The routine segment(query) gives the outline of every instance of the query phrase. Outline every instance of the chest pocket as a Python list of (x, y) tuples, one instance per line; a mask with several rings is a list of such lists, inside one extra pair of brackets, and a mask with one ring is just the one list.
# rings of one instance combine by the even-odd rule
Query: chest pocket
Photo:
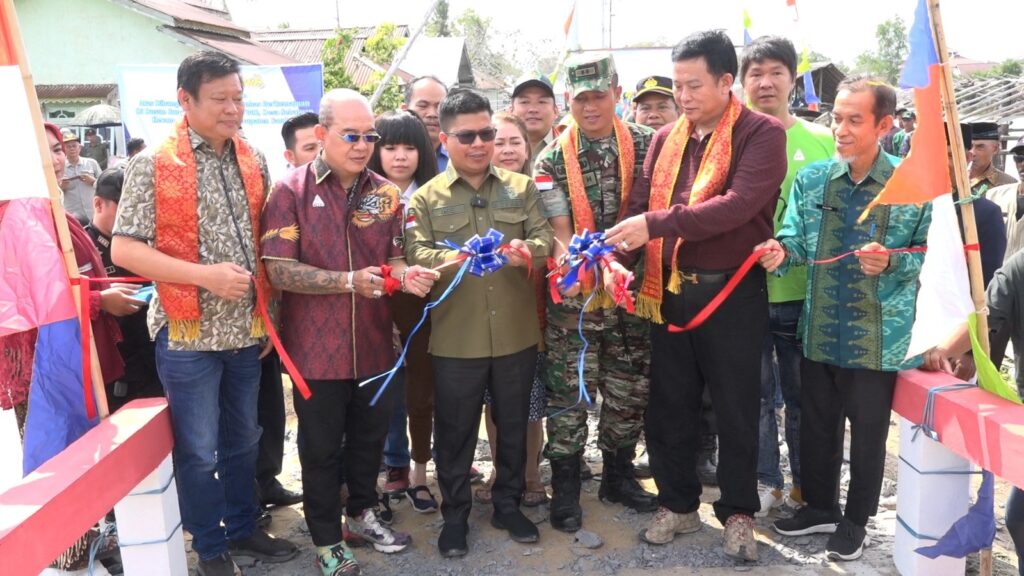
[[(431, 224), (434, 237), (436, 242), (442, 242), (445, 240), (450, 240), (455, 243), (461, 245), (469, 238), (469, 215), (464, 209), (460, 212), (443, 209), (437, 210), (431, 215)], [(449, 212), (441, 215), (437, 213), (442, 210)]]
[(504, 242), (514, 239), (526, 239), (525, 223), (527, 219), (527, 215), (517, 211), (495, 211), (492, 216), (495, 223), (495, 229), (504, 234)]

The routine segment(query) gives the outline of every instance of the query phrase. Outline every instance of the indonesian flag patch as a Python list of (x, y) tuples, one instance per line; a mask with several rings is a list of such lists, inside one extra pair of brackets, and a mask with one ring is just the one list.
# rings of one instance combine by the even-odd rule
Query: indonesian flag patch
[(415, 214), (410, 212), (406, 217), (404, 227), (407, 230), (416, 227), (417, 223)]
[(553, 189), (553, 180), (552, 176), (545, 174), (539, 174), (535, 176), (535, 184), (538, 190), (538, 191), (542, 191), (549, 190)]

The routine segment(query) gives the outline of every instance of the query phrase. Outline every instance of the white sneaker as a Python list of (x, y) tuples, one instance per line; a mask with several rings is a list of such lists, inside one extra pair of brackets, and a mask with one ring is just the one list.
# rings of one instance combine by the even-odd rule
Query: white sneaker
[(781, 489), (775, 488), (759, 483), (758, 488), (760, 503), (760, 509), (755, 513), (755, 517), (766, 517), (772, 509), (780, 507), (784, 501)]
[(409, 534), (393, 530), (383, 524), (373, 508), (367, 508), (357, 517), (347, 519), (352, 533), (358, 534), (371, 543), (378, 552), (387, 553), (395, 553), (403, 550), (411, 544), (411, 538)]

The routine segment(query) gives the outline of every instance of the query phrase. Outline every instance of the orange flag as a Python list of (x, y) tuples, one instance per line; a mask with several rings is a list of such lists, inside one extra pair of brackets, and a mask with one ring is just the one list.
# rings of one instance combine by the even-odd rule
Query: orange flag
[(870, 203), (860, 219), (864, 220), (870, 210), (877, 205), (906, 204), (924, 203), (950, 191), (952, 187), (947, 167), (948, 166), (945, 131), (942, 112), (939, 79), (941, 72), (939, 65), (933, 64), (929, 66), (930, 83), (926, 87), (913, 89), (918, 125), (911, 137), (910, 153), (896, 169), (880, 194)]

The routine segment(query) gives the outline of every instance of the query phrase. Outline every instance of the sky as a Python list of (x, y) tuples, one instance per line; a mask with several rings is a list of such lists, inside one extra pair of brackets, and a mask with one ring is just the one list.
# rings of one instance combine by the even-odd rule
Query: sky
[[(724, 28), (739, 45), (742, 39), (743, 9), (749, 10), (753, 35), (780, 34), (791, 37), (799, 48), (805, 43), (810, 49), (851, 65), (858, 54), (874, 47), (876, 25), (898, 14), (910, 25), (917, 0), (797, 0), (800, 20), (797, 25), (784, 0), (714, 0), (705, 3), (692, 0), (577, 0), (581, 48), (590, 49), (609, 47), (608, 12), (612, 13), (610, 39), (613, 48), (650, 42), (671, 45), (694, 30)], [(416, 25), (431, 5), (431, 0), (386, 0), (375, 2), (352, 0), (226, 0), (235, 21), (250, 28), (273, 28), (286, 21), (293, 28), (332, 27), (340, 12), (342, 26), (369, 25), (385, 21)], [(1024, 58), (1024, 44), (1018, 41), (1024, 21), (1024, 3), (1020, 0), (943, 0), (941, 12), (949, 48), (968, 58), (998, 62), (1010, 58)], [(518, 30), (523, 41), (552, 41), (556, 47), (564, 46), (563, 26), (573, 0), (534, 0), (494, 1), (450, 0), (449, 13), (453, 18), (468, 8), (492, 19), (496, 38)]]

